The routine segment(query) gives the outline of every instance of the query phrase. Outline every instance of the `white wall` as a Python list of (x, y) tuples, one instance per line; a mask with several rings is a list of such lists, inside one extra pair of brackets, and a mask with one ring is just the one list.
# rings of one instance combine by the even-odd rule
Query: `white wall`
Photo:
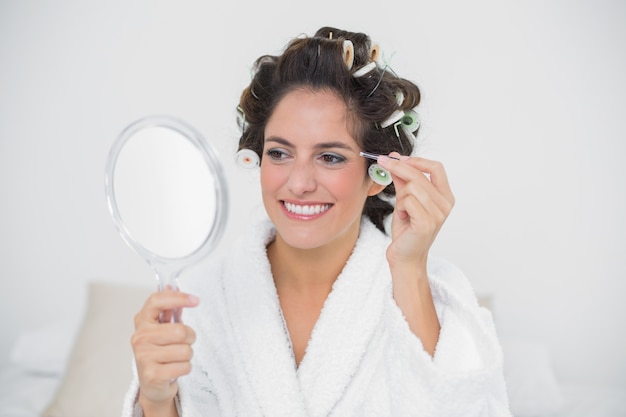
[(232, 182), (233, 205), (224, 245), (243, 230), (241, 220), (258, 201), (256, 178), (235, 169), (231, 156), (236, 140), (234, 110), (254, 59), (261, 54), (279, 52), (287, 40), (303, 32), (310, 34), (324, 24), (371, 33), (397, 72), (418, 82), (423, 90), (423, 153), (445, 161), (458, 202), (434, 249), (463, 267), (479, 292), (493, 294), (498, 328), (503, 337), (521, 337), (548, 343), (560, 380), (626, 384), (626, 334), (618, 321), (626, 316), (625, 220), (625, 167), (626, 63), (626, 7), (623, 2), (593, 1), (502, 2), (494, 0), (439, 2), (419, 0), (352, 5), (331, 1), (313, 2), (301, 12), (290, 1), (246, 2), (165, 1), (161, 0), (92, 2), (65, 0), (43, 2), (13, 0), (0, 2), (0, 274), (4, 286), (0, 292), (0, 365), (6, 363), (10, 348), (19, 332), (80, 314), (84, 307), (87, 281), (97, 278), (142, 285), (155, 285), (149, 268), (119, 237), (106, 209), (103, 180), (105, 159), (111, 144), (126, 124), (147, 114), (164, 113), (182, 117), (211, 139), (222, 154)]

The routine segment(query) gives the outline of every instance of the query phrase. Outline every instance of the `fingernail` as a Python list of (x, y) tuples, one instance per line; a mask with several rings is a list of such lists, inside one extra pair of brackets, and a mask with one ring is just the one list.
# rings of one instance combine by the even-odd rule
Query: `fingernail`
[(399, 159), (403, 161), (405, 161), (411, 158), (409, 157), (411, 156), (401, 155)]
[(193, 295), (188, 295), (188, 299), (191, 303), (196, 304), (199, 302), (199, 298)]

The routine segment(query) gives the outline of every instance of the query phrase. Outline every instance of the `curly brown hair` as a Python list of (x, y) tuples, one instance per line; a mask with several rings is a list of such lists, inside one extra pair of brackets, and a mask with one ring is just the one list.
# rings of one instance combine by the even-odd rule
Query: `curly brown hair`
[[(293, 39), (279, 56), (263, 55), (254, 62), (252, 82), (242, 92), (238, 109), (242, 114), (239, 121), (242, 132), (239, 142), (239, 149), (247, 148), (252, 150), (262, 157), (265, 127), (276, 106), (285, 95), (296, 89), (326, 90), (333, 92), (344, 101), (352, 120), (353, 136), (362, 149), (368, 152), (386, 155), (394, 151), (408, 156), (413, 152), (414, 133), (395, 123), (383, 128), (381, 124), (399, 110), (408, 112), (420, 103), (420, 90), (414, 82), (398, 77), (389, 67), (377, 65), (363, 75), (356, 77), (354, 73), (374, 61), (377, 50), (372, 48), (370, 37), (363, 33), (345, 31), (331, 27), (323, 27), (317, 31), (313, 37), (300, 37)], [(389, 200), (395, 196), (395, 188), (392, 182), (382, 192), (386, 198), (382, 199), (377, 196), (368, 197), (362, 211), (380, 230), (384, 231), (384, 220), (394, 209)], [(352, 41), (353, 47), (353, 64), (350, 69), (346, 64), (344, 53), (344, 40)], [(373, 162), (364, 159), (364, 164), (369, 165)]]

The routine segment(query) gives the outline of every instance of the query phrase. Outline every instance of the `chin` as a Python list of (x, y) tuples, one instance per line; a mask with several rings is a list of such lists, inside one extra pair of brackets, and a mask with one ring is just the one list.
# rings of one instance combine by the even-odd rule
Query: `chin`
[[(277, 233), (280, 237), (282, 241), (290, 247), (300, 250), (312, 250), (327, 247), (332, 247), (336, 250), (352, 249), (358, 235), (358, 228), (356, 233), (352, 233), (354, 223), (352, 223), (348, 226), (336, 227), (329, 225), (310, 223), (306, 223), (299, 225), (280, 224), (274, 223), (277, 229)], [(358, 223), (355, 227), (359, 228)]]
[(319, 248), (324, 246), (332, 240), (327, 236), (321, 236), (322, 232), (319, 227), (317, 228), (308, 228), (313, 230), (302, 230), (302, 228), (286, 227), (281, 227), (277, 226), (277, 233), (284, 242), (290, 247), (302, 250), (309, 250)]

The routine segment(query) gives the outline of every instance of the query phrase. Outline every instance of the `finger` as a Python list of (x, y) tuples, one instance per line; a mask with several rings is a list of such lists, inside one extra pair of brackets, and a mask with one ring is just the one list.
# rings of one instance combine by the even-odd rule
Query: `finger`
[(408, 163), (421, 171), (428, 174), (431, 182), (437, 189), (443, 193), (452, 195), (448, 177), (444, 167), (442, 163), (438, 161), (435, 161), (422, 158), (411, 158), (406, 162)]
[(193, 350), (190, 344), (173, 344), (165, 346), (154, 346), (137, 351), (137, 361), (146, 364), (154, 363), (161, 364), (165, 364), (190, 361), (193, 356)]
[(406, 160), (395, 159), (382, 155), (378, 159), (379, 166), (380, 165), (391, 173), (394, 179), (394, 185), (401, 187), (407, 182), (417, 178), (421, 178), (425, 181), (429, 181), (425, 174), (425, 173), (414, 167), (407, 162), (408, 160), (408, 156)]
[(401, 219), (410, 219), (411, 224), (415, 225), (425, 233), (428, 234), (438, 230), (442, 225), (449, 214), (449, 210), (440, 207), (430, 199), (423, 201), (414, 195), (409, 194), (398, 202), (398, 209), (405, 213)]
[(131, 344), (136, 350), (140, 350), (144, 346), (152, 347), (153, 346), (164, 346), (172, 344), (193, 344), (197, 338), (195, 332), (191, 327), (178, 323), (164, 323), (157, 325), (147, 326), (135, 332), (131, 338)]
[[(386, 156), (382, 156), (378, 158), (378, 163), (390, 172), (394, 177), (394, 183), (401, 186), (415, 178), (424, 179), (432, 184), (436, 190), (444, 196), (449, 202), (454, 202), (454, 198), (451, 191), (447, 175), (443, 166), (440, 162), (416, 157), (403, 157), (399, 160), (393, 159)], [(403, 181), (398, 184), (398, 178)], [(416, 175), (419, 172), (421, 176)], [(395, 156), (392, 152), (391, 156)]]
[(394, 182), (396, 186), (396, 209), (403, 210), (401, 201), (408, 196), (413, 196), (419, 200), (424, 205), (428, 212), (432, 212), (434, 207), (435, 211), (450, 212), (452, 205), (448, 197), (444, 196), (440, 191), (435, 188), (425, 175), (418, 170), (414, 169), (414, 173), (410, 180), (406, 181), (394, 176)]
[[(424, 179), (422, 175), (418, 175), (417, 177), (407, 183), (402, 187), (397, 190), (396, 201), (401, 201), (407, 197), (414, 197), (423, 205), (427, 213), (430, 213), (434, 215), (443, 214), (447, 217), (452, 208), (453, 204), (450, 200), (450, 198), (444, 195), (431, 184), (430, 181)], [(397, 204), (396, 207), (403, 207)]]
[(422, 172), (427, 174), (430, 181), (438, 191), (442, 193), (448, 200), (453, 202), (454, 200), (449, 181), (445, 168), (441, 162), (418, 157), (414, 157), (406, 160), (404, 162), (412, 166)]
[(136, 316), (136, 320), (135, 321), (136, 327), (142, 322), (158, 322), (162, 312), (166, 311), (170, 311), (176, 308), (195, 307), (199, 302), (198, 298), (190, 294), (169, 290), (165, 290), (153, 294), (149, 297), (144, 306)]
[(155, 386), (164, 384), (168, 386), (176, 379), (187, 374), (191, 371), (191, 364), (188, 360), (183, 362), (173, 362), (165, 364), (151, 364), (147, 366), (143, 366), (139, 367), (138, 372), (140, 381), (140, 385)]
[(397, 220), (400, 221), (397, 225), (406, 224), (408, 220), (413, 228), (429, 234), (438, 230), (448, 216), (453, 206), (453, 201), (450, 201), (450, 197), (446, 197), (438, 190), (434, 186), (420, 170), (415, 169), (416, 172), (408, 182), (402, 180), (401, 186), (398, 186), (399, 181), (394, 178), (396, 182), (396, 208), (395, 212)]

